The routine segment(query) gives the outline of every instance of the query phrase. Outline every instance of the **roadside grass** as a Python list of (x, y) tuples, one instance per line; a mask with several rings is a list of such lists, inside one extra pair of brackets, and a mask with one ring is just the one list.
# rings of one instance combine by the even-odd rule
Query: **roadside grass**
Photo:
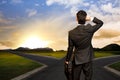
[(95, 58), (105, 57), (110, 56), (116, 55), (120, 55), (120, 51), (95, 51)]
[(47, 56), (60, 59), (61, 58), (62, 58), (66, 55), (66, 51), (58, 52), (60, 51), (54, 52), (46, 52), (34, 51), (23, 51), (21, 52), (28, 53), (38, 55), (43, 56)]
[[(59, 59), (65, 57), (67, 52), (65, 51), (58, 52), (60, 51), (56, 52), (47, 52), (33, 51), (23, 51), (26, 53), (34, 54), (42, 56), (47, 56), (54, 57)], [(104, 57), (116, 55), (120, 55), (120, 51), (95, 51), (95, 58)]]
[(115, 69), (116, 70), (120, 71), (120, 61), (115, 63), (114, 63), (108, 66)]
[(38, 63), (24, 58), (10, 53), (4, 51), (0, 51), (0, 80), (10, 80), (10, 79), (20, 75), (27, 72), (32, 70), (38, 67), (42, 66), (43, 65), (39, 64)]

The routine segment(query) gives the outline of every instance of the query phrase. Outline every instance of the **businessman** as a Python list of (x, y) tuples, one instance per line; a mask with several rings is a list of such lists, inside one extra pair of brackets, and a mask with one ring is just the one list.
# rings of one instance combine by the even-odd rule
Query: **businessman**
[[(72, 63), (72, 80), (80, 80), (80, 76), (82, 69), (85, 76), (85, 80), (92, 80), (92, 60), (94, 56), (93, 48), (91, 42), (93, 35), (103, 24), (103, 22), (97, 18), (95, 17), (91, 18), (93, 17), (88, 17), (86, 12), (84, 10), (80, 10), (76, 15), (77, 19), (79, 25), (75, 28), (74, 29), (69, 31), (68, 38), (68, 47), (65, 63), (67, 66), (70, 62), (71, 58), (71, 56), (73, 56)], [(88, 24), (84, 24), (87, 22), (85, 21), (92, 21), (92, 22), (96, 24), (94, 25)]]

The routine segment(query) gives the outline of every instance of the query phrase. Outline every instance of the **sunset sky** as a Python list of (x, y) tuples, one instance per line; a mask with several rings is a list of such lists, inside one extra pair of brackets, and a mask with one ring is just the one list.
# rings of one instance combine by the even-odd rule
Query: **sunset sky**
[(81, 10), (81, 9), (86, 11), (87, 12), (89, 16), (96, 17), (104, 21), (104, 24), (102, 28), (95, 33), (92, 43), (94, 47), (100, 48), (112, 43), (115, 43), (120, 45), (120, 0), (0, 0), (0, 49), (10, 49), (8, 48), (14, 49), (20, 47), (37, 48), (44, 47), (48, 47), (52, 48), (56, 50), (64, 49), (65, 51), (67, 48), (67, 43), (68, 31), (74, 28), (78, 25), (76, 21), (75, 15), (77, 11)]

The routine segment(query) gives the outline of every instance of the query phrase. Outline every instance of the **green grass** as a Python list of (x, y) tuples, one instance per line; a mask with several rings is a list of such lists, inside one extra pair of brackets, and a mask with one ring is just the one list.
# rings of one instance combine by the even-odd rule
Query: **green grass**
[(95, 58), (104, 57), (116, 55), (120, 55), (120, 51), (95, 51)]
[[(46, 52), (42, 53), (44, 52), (34, 51), (25, 51), (23, 52), (28, 53), (35, 54), (43, 56), (48, 56), (58, 58), (63, 58), (66, 54), (67, 52), (66, 51), (60, 52)], [(120, 51), (95, 51), (95, 58), (103, 57), (116, 55), (120, 55)]]
[(57, 58), (59, 59), (64, 57), (66, 54), (66, 52), (65, 51), (61, 52), (45, 52), (33, 51), (22, 51), (26, 53), (34, 54), (42, 56), (47, 56)]
[(54, 52), (50, 53), (39, 53), (41, 54), (37, 53), (42, 56), (47, 56), (54, 57), (59, 59), (64, 57), (65, 56), (65, 52)]
[(115, 69), (119, 71), (120, 71), (120, 62), (117, 62), (109, 66), (110, 67)]
[(0, 80), (10, 80), (10, 79), (20, 75), (34, 69), (38, 67), (43, 66), (39, 64), (38, 63), (24, 58), (13, 54), (7, 53), (9, 52), (0, 51)]

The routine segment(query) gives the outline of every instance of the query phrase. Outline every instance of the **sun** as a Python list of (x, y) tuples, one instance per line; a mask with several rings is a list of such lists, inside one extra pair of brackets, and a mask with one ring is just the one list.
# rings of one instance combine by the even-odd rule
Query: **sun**
[(32, 49), (36, 48), (40, 48), (47, 47), (48, 46), (48, 42), (46, 41), (41, 40), (39, 37), (35, 36), (30, 36), (32, 37), (28, 37), (27, 40), (26, 38), (23, 44), (22, 43), (21, 47), (26, 47)]

